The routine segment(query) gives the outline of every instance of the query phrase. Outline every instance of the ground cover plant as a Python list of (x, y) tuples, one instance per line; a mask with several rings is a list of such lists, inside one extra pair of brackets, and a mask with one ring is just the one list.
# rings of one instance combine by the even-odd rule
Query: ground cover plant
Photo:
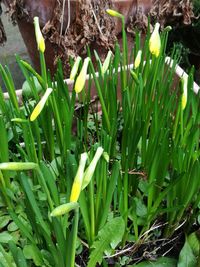
[[(175, 69), (180, 57), (179, 51), (174, 50), (171, 56), (172, 60), (166, 64), (165, 51), (169, 27), (159, 33), (159, 23), (156, 24), (153, 33), (149, 30), (143, 44), (138, 32), (132, 52), (128, 51), (123, 15), (108, 9), (108, 14), (122, 20), (123, 48), (116, 44), (114, 51), (109, 51), (103, 64), (96, 53), (88, 49), (88, 57), (84, 60), (78, 57), (71, 65), (70, 83), (64, 81), (62, 66), (59, 62), (56, 74), (52, 77), (46, 68), (44, 59), (45, 43), (39, 28), (38, 17), (34, 20), (41, 65), (41, 74), (36, 72), (31, 65), (17, 57), (17, 61), (26, 79), (23, 89), (23, 99), (18, 101), (11, 73), (7, 67), (0, 66), (0, 72), (10, 97), (5, 101), (3, 94), (0, 90), (0, 188), (1, 198), (0, 225), (1, 229), (0, 238), (0, 266), (62, 266), (134, 266), (145, 258), (152, 261), (140, 263), (136, 266), (191, 266), (197, 266), (199, 259), (199, 244), (197, 228), (199, 223), (199, 191), (200, 185), (199, 176), (200, 170), (199, 159), (200, 155), (199, 144), (199, 96), (193, 92), (193, 70), (178, 81), (175, 77)], [(185, 243), (179, 256), (169, 257), (172, 248), (181, 231), (185, 233)], [(95, 56), (98, 75), (91, 58)], [(134, 58), (134, 65), (128, 65)], [(96, 91), (96, 98), (92, 97)]]

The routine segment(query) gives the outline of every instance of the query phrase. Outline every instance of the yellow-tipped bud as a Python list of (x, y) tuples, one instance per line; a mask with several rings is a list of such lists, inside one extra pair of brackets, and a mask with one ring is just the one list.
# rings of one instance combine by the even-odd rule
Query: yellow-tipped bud
[(46, 92), (45, 93), (34, 109), (30, 117), (30, 121), (34, 121), (39, 115), (43, 109), (45, 104), (48, 99), (49, 95), (52, 93), (53, 89), (51, 88), (47, 88)]
[(153, 33), (151, 35), (149, 42), (149, 49), (151, 53), (157, 57), (159, 56), (161, 48), (161, 41), (159, 33), (160, 24), (158, 23), (156, 23), (155, 26)]
[(34, 22), (35, 32), (36, 40), (38, 48), (38, 50), (42, 52), (43, 54), (45, 50), (45, 42), (43, 36), (41, 32), (39, 23), (39, 19), (38, 17), (34, 17)]
[(57, 207), (51, 212), (50, 216), (55, 217), (63, 215), (69, 213), (70, 211), (75, 209), (79, 207), (79, 204), (76, 202), (72, 202), (68, 203), (61, 205)]
[(76, 59), (71, 71), (70, 76), (70, 80), (74, 81), (75, 78), (77, 74), (79, 66), (81, 61), (81, 57), (79, 55)]
[(124, 17), (122, 14), (116, 11), (111, 9), (108, 9), (106, 10), (107, 14), (108, 14), (113, 17), (115, 17), (123, 19)]
[(110, 62), (112, 57), (112, 52), (113, 51), (109, 50), (105, 60), (102, 67), (102, 74), (105, 74), (109, 67)]
[(188, 83), (188, 76), (186, 75), (184, 75), (182, 79), (184, 80), (182, 80), (183, 86), (183, 90), (181, 102), (182, 109), (183, 111), (186, 107), (187, 103), (187, 99)]
[(3, 162), (5, 163), (0, 163), (0, 170), (17, 171), (21, 171), (30, 170), (38, 168), (38, 164), (31, 162)]
[(134, 66), (135, 70), (136, 69), (140, 66), (141, 60), (142, 52), (143, 51), (139, 50), (135, 59)]
[(80, 195), (81, 190), (82, 186), (83, 179), (85, 166), (87, 159), (87, 153), (82, 153), (81, 156), (78, 169), (72, 187), (70, 198), (70, 202), (77, 202)]
[(98, 148), (90, 164), (86, 170), (84, 174), (82, 188), (82, 190), (89, 184), (92, 178), (96, 168), (96, 166), (99, 160), (103, 153), (104, 149), (102, 147), (98, 147)]
[(84, 61), (83, 66), (79, 75), (76, 80), (74, 90), (75, 88), (76, 93), (80, 93), (83, 89), (85, 85), (87, 72), (88, 67), (90, 60), (90, 59), (88, 56)]

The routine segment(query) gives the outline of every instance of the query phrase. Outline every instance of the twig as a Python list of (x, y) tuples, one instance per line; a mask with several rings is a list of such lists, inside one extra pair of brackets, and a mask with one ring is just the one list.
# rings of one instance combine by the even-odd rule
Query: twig
[(70, 0), (68, 0), (68, 19), (67, 26), (65, 31), (65, 35), (66, 35), (68, 30), (70, 26), (71, 20), (71, 11)]

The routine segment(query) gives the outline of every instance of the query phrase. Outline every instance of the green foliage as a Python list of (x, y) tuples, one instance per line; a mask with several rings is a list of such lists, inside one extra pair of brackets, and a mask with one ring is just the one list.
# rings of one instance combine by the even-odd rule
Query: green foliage
[(99, 232), (96, 238), (97, 240), (93, 243), (92, 247), (92, 251), (90, 257), (90, 259), (87, 266), (90, 267), (95, 267), (97, 263), (101, 264), (103, 258), (103, 254), (106, 250), (110, 250), (110, 248), (115, 249), (115, 248), (120, 242), (124, 233), (125, 227), (124, 221), (121, 217), (117, 217), (112, 219), (108, 222), (105, 225)]
[(176, 266), (181, 267), (193, 267), (197, 266), (197, 263), (196, 258), (192, 250), (192, 249), (189, 244), (187, 238), (183, 248), (182, 249), (179, 256), (178, 265)]
[(177, 265), (177, 261), (174, 259), (169, 258), (165, 257), (161, 257), (154, 261), (143, 262), (132, 266), (135, 267), (133, 266), (138, 267), (165, 267), (163, 266), (170, 267), (168, 266), (172, 267), (176, 267)]
[[(143, 45), (139, 32), (136, 36), (136, 41), (129, 60), (125, 30), (123, 28), (123, 49), (117, 43), (112, 55), (110, 52), (108, 69), (102, 71), (102, 64), (97, 54), (97, 67), (90, 61), (88, 69), (88, 79), (82, 92), (78, 96), (74, 89), (74, 83), (64, 79), (60, 62), (53, 78), (47, 71), (44, 56), (40, 51), (41, 74), (36, 72), (31, 65), (23, 61), (17, 55), (17, 61), (26, 79), (23, 98), (19, 103), (11, 75), (7, 67), (0, 66), (0, 72), (8, 92), (9, 97), (6, 101), (1, 90), (0, 95), (0, 128), (1, 132), (0, 169), (0, 230), (1, 253), (5, 256), (4, 266), (23, 266), (74, 267), (77, 260), (83, 258), (78, 256), (77, 241), (81, 244), (84, 253), (89, 253), (89, 266), (94, 266), (98, 263), (107, 264), (103, 256), (112, 257), (117, 247), (121, 248), (133, 241), (138, 248), (143, 241), (156, 237), (154, 229), (155, 222), (163, 222), (158, 236), (170, 238), (183, 221), (187, 222), (184, 230), (190, 229), (199, 216), (200, 163), (200, 152), (199, 148), (200, 132), (199, 94), (195, 95), (193, 91), (193, 68), (183, 80), (189, 81), (186, 85), (178, 81), (175, 76), (176, 66), (180, 59), (180, 51), (172, 50), (170, 62), (166, 63), (166, 46), (169, 32), (164, 31), (160, 34), (161, 48), (158, 55), (152, 55), (149, 50), (150, 31), (149, 30)], [(189, 259), (192, 265), (198, 256), (193, 248), (197, 241), (195, 237), (189, 237), (183, 250), (190, 248), (188, 256), (185, 252), (180, 253), (179, 266)], [(127, 61), (131, 63), (141, 49), (141, 61), (136, 68), (134, 65), (126, 66)], [(80, 172), (79, 166), (80, 156), (86, 152), (88, 160)], [(168, 264), (175, 261), (165, 258), (151, 264)], [(94, 164), (93, 160), (99, 147), (103, 153)], [(34, 122), (29, 119), (35, 107), (38, 113)], [(53, 88), (44, 103), (43, 96), (48, 88)], [(78, 203), (70, 204), (72, 189)], [(88, 181), (83, 181), (88, 167), (90, 171)], [(51, 216), (57, 207), (60, 217)], [(131, 262), (122, 257), (121, 262), (125, 264)], [(99, 96), (94, 102), (93, 93)], [(78, 180), (77, 169), (82, 178)], [(92, 51), (88, 51), (88, 56), (92, 57)], [(38, 103), (42, 103), (42, 109), (38, 108)], [(185, 102), (184, 109), (182, 102), (184, 96)], [(82, 191), (84, 183), (87, 187)]]

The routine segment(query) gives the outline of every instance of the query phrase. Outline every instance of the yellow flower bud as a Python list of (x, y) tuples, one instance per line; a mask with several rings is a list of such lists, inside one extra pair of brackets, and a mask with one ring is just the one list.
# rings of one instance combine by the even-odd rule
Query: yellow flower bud
[(161, 48), (161, 41), (159, 33), (159, 29), (160, 25), (159, 23), (156, 23), (155, 26), (153, 33), (151, 35), (149, 42), (149, 49), (151, 53), (157, 57), (159, 56)]
[(141, 62), (142, 51), (140, 50), (139, 50), (135, 59), (134, 66), (134, 67), (136, 70), (139, 66)]
[(70, 211), (75, 209), (79, 207), (79, 204), (76, 202), (72, 202), (68, 203), (61, 205), (57, 207), (51, 212), (50, 216), (54, 217), (63, 215), (69, 213)]
[(21, 171), (30, 170), (38, 168), (38, 165), (36, 163), (30, 162), (3, 162), (5, 163), (0, 163), (0, 170), (17, 171)]
[(186, 107), (187, 103), (187, 99), (188, 83), (188, 76), (186, 75), (184, 75), (182, 79), (184, 80), (182, 80), (183, 84), (183, 90), (181, 102), (182, 109), (183, 111)]
[(76, 92), (76, 93), (80, 93), (83, 89), (85, 85), (86, 78), (88, 66), (90, 61), (90, 59), (88, 56), (84, 61), (83, 66), (79, 75), (76, 80), (75, 86), (74, 88)]
[(50, 94), (52, 93), (53, 89), (51, 88), (47, 88), (46, 92), (45, 93), (34, 109), (30, 117), (30, 121), (34, 121), (39, 115), (43, 109), (46, 102)]
[(35, 32), (36, 40), (38, 48), (38, 50), (42, 52), (43, 54), (45, 50), (45, 42), (43, 36), (41, 32), (39, 23), (39, 19), (38, 17), (34, 17), (34, 22)]
[(105, 74), (107, 70), (108, 70), (112, 55), (112, 51), (109, 50), (105, 60), (102, 67), (102, 74)]
[(111, 9), (107, 9), (106, 11), (108, 15), (109, 14), (111, 16), (123, 19), (124, 16), (120, 13), (116, 11)]
[(76, 59), (76, 60), (72, 68), (70, 75), (70, 80), (74, 81), (75, 78), (77, 74), (79, 66), (81, 61), (81, 57), (79, 55)]
[(84, 170), (87, 159), (87, 153), (82, 153), (81, 156), (78, 169), (72, 187), (70, 198), (70, 202), (77, 202), (81, 192), (82, 185), (84, 173)]
[(102, 147), (98, 147), (98, 148), (90, 164), (86, 170), (84, 174), (82, 188), (82, 190), (89, 184), (95, 171), (96, 167), (97, 164), (99, 160), (103, 153), (104, 149)]

